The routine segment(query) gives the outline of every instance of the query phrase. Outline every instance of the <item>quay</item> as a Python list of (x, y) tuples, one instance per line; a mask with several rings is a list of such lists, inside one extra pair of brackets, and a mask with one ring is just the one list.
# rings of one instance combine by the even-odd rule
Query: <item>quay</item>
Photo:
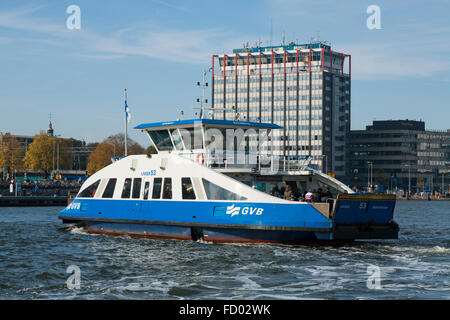
[(68, 200), (68, 196), (0, 196), (0, 207), (12, 207), (33, 206), (67, 206)]

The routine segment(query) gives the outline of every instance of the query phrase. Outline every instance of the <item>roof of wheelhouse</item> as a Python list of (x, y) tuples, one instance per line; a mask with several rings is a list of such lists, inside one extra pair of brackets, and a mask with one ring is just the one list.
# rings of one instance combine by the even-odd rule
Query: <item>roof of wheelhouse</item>
[(282, 127), (278, 125), (270, 123), (251, 122), (243, 121), (222, 120), (210, 119), (191, 119), (187, 120), (183, 120), (160, 122), (150, 123), (146, 123), (138, 125), (133, 129), (152, 130), (159, 130), (163, 128), (168, 129), (182, 127), (192, 127), (195, 125), (203, 125), (217, 127), (238, 128), (247, 127), (251, 127), (257, 129), (281, 129)]

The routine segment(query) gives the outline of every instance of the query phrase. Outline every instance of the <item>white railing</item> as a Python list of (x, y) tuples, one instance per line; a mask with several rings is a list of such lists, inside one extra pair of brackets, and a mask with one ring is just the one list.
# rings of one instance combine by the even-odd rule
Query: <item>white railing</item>
[(256, 152), (215, 152), (194, 151), (190, 152), (182, 152), (177, 154), (213, 169), (247, 169), (262, 172), (272, 172), (283, 171), (283, 172), (307, 170), (311, 162), (315, 158), (308, 156), (287, 156)]

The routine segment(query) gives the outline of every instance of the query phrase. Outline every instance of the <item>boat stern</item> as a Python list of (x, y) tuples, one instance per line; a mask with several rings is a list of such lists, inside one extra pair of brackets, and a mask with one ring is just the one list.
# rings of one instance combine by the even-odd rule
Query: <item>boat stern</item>
[(360, 194), (339, 194), (336, 200), (332, 214), (333, 224), (333, 240), (340, 240), (375, 239), (398, 239), (399, 227), (395, 221), (393, 216), (395, 207), (396, 195)]

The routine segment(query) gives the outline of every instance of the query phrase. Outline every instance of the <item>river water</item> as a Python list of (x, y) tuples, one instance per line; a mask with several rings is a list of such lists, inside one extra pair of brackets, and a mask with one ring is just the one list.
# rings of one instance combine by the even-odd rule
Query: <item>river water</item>
[[(399, 240), (368, 241), (342, 246), (307, 246), (247, 244), (243, 245), (202, 243), (189, 241), (141, 239), (88, 234), (83, 229), (65, 226), (56, 218), (61, 208), (53, 207), (19, 208), (0, 208), (0, 299), (246, 299), (450, 299), (450, 202), (426, 201), (399, 201), (395, 210), (395, 219), (400, 225)], [(79, 289), (73, 287), (75, 275), (69, 265), (79, 271)]]

